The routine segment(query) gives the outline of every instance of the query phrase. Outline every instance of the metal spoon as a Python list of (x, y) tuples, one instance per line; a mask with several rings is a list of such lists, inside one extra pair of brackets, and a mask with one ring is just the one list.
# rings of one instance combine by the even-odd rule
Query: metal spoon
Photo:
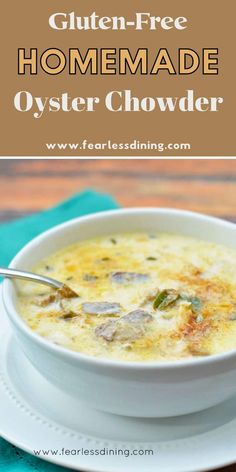
[(75, 297), (79, 296), (65, 284), (56, 280), (52, 278), (29, 272), (17, 269), (13, 269), (5, 268), (0, 267), (0, 275), (5, 277), (8, 278), (16, 278), (46, 285), (59, 290), (63, 293), (65, 297), (69, 298), (73, 296)]

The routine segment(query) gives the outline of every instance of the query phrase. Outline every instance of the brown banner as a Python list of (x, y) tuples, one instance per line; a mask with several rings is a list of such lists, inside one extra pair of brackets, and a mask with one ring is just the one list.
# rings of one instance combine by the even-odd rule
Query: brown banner
[(134, 0), (126, 2), (67, 1), (47, 2), (4, 2), (1, 8), (2, 16), (2, 36), (0, 111), (2, 130), (0, 156), (158, 156), (235, 156), (234, 116), (235, 84), (232, 37), (234, 30), (235, 7), (234, 2), (215, 2), (191, 2), (187, 0), (158, 2)]

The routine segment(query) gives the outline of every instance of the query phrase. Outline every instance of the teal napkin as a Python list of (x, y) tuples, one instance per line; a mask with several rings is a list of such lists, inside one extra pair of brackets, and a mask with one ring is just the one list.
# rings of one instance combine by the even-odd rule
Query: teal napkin
[[(0, 224), (0, 265), (6, 266), (14, 256), (28, 241), (42, 232), (56, 225), (73, 218), (95, 212), (118, 208), (117, 203), (108, 195), (99, 193), (89, 190), (87, 190), (61, 203), (57, 206), (36, 214), (8, 223)], [(68, 469), (59, 467), (28, 454), (17, 448), (0, 437), (0, 472), (28, 472), (33, 471), (52, 472), (67, 471)]]
[(42, 232), (56, 225), (76, 217), (100, 211), (118, 208), (117, 204), (111, 196), (95, 192), (90, 190), (87, 190), (74, 196), (54, 207), (36, 214), (8, 223), (0, 224), (0, 264), (6, 266), (18, 251), (30, 240)]

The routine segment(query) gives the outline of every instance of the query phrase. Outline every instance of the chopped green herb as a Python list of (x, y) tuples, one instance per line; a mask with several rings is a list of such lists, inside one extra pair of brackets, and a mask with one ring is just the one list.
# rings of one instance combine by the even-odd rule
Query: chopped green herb
[(118, 243), (117, 242), (116, 239), (112, 238), (110, 240), (114, 245)]
[(150, 256), (146, 258), (146, 260), (151, 261), (155, 261), (158, 259), (156, 257)]
[(45, 268), (47, 271), (51, 271), (52, 269), (52, 267), (48, 265), (46, 265)]
[(191, 304), (192, 310), (195, 314), (199, 314), (200, 311), (202, 307), (202, 304), (199, 298), (197, 297), (193, 297), (191, 300)]
[(59, 317), (61, 318), (59, 319), (68, 320), (75, 318), (77, 315), (78, 317), (78, 315), (72, 312), (67, 312), (69, 313), (66, 313)]
[(195, 319), (196, 323), (200, 323), (204, 321), (204, 318), (201, 312), (202, 308), (202, 304), (201, 300), (197, 297), (190, 297), (182, 295), (181, 294), (181, 299), (186, 301), (190, 303), (191, 305), (191, 309), (193, 313), (196, 317)]
[(104, 257), (100, 259), (103, 261), (108, 261), (111, 259), (108, 257)]
[(96, 275), (86, 274), (83, 276), (83, 280), (89, 282), (93, 282), (97, 280), (98, 278)]
[(191, 302), (191, 308), (194, 314), (198, 315), (200, 312), (202, 307), (202, 303), (200, 299), (197, 297), (195, 297), (181, 296), (182, 299), (188, 301), (190, 304)]
[(177, 292), (173, 289), (165, 289), (158, 293), (153, 303), (153, 308), (156, 309), (163, 310), (169, 306), (175, 303), (180, 297), (179, 293)]

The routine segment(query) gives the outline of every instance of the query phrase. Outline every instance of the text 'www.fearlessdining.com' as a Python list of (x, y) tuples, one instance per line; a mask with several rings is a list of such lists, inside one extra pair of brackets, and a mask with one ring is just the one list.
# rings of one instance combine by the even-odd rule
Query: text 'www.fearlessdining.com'
[(107, 150), (118, 151), (122, 150), (141, 151), (155, 151), (160, 152), (169, 151), (187, 151), (191, 149), (191, 145), (188, 143), (170, 143), (166, 144), (162, 142), (158, 142), (154, 143), (149, 141), (145, 142), (141, 142), (138, 140), (134, 140), (128, 143), (112, 142), (110, 139), (106, 142), (89, 142), (86, 138), (80, 142), (74, 143), (46, 143), (45, 145), (48, 151), (72, 151), (85, 150), (92, 151)]
[(100, 449), (88, 449), (84, 448), (78, 449), (68, 449), (64, 448), (60, 449), (46, 449), (34, 450), (33, 452), (35, 456), (43, 457), (52, 456), (111, 456), (121, 456), (125, 457), (136, 456), (147, 456), (154, 455), (154, 451), (151, 449), (129, 449), (109, 448), (105, 447)]

